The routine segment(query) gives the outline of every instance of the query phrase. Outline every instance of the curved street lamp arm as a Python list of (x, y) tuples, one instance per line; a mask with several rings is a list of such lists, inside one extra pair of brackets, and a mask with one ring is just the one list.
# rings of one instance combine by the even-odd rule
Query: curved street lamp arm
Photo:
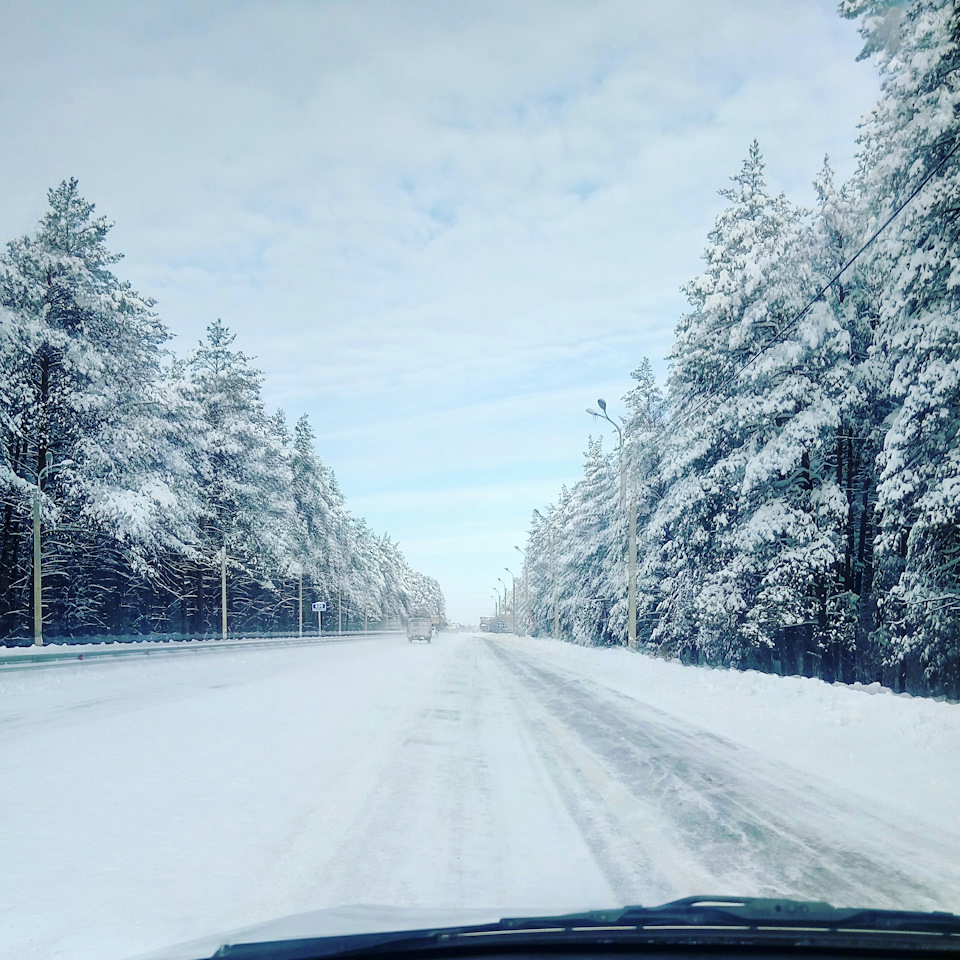
[(623, 433), (621, 427), (610, 417), (606, 408), (606, 404), (604, 400), (598, 399), (597, 403), (601, 408), (602, 413), (597, 411), (592, 408), (587, 408), (586, 412), (595, 418), (604, 419), (612, 425), (617, 430), (621, 447), (623, 443)]

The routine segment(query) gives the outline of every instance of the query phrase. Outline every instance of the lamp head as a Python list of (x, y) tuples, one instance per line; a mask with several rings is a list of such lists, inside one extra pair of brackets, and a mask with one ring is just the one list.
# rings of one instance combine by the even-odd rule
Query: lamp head
[(602, 399), (598, 399), (597, 404), (602, 412), (606, 415), (606, 402)]
[(586, 408), (586, 412), (590, 415), (596, 417), (602, 416), (598, 411), (597, 411), (592, 408)]
[(47, 450), (45, 454), (45, 460), (46, 468), (51, 468), (53, 464), (53, 456), (51, 451)]

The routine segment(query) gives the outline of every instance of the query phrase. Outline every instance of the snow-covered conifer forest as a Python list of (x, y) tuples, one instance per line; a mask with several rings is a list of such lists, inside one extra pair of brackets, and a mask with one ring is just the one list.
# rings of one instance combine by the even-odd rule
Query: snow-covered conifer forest
[[(886, 683), (908, 691), (960, 696), (960, 87), (960, 14), (949, 0), (842, 0), (841, 14), (859, 20), (865, 51), (881, 70), (882, 94), (859, 128), (859, 169), (846, 183), (838, 183), (827, 161), (814, 175), (817, 203), (808, 211), (769, 191), (757, 143), (722, 193), (726, 203), (706, 241), (703, 271), (685, 286), (690, 308), (678, 322), (667, 389), (660, 391), (645, 360), (633, 374), (637, 385), (625, 398), (623, 455), (638, 519), (638, 640), (642, 646), (692, 662)], [(618, 451), (604, 452), (597, 440), (589, 446), (583, 478), (546, 510), (535, 513), (526, 549), (532, 628), (543, 635), (551, 632), (556, 603), (562, 635), (584, 644), (622, 643), (627, 635), (626, 520), (620, 505)], [(816, 295), (877, 231), (878, 237), (817, 300)]]
[(47, 638), (161, 633), (202, 637), (220, 632), (221, 565), (226, 557), (230, 630), (267, 632), (297, 629), (300, 586), (307, 625), (316, 624), (310, 601), (325, 599), (333, 625), (346, 629), (415, 613), (444, 615), (444, 600), (437, 581), (412, 570), (391, 538), (377, 535), (347, 509), (334, 474), (316, 454), (312, 426), (304, 415), (291, 427), (281, 410), (271, 415), (261, 400), (261, 376), (220, 319), (209, 325), (205, 339), (186, 357), (174, 357), (165, 346), (169, 335), (150, 301), (113, 273), (119, 256), (108, 251), (109, 222), (97, 216), (72, 179), (49, 192), (49, 207), (34, 233), (11, 241), (0, 258), (0, 638), (14, 642), (32, 632), (33, 506), (36, 481), (49, 456), (53, 467), (41, 477), (43, 600)]

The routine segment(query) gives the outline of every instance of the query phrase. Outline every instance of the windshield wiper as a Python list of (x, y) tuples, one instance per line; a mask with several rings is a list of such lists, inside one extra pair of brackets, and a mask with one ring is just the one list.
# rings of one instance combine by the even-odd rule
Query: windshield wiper
[(692, 897), (653, 907), (636, 906), (555, 916), (507, 918), (492, 924), (225, 945), (210, 960), (303, 960), (318, 958), (410, 953), (485, 954), (518, 949), (544, 951), (560, 947), (582, 946), (611, 948), (644, 946), (775, 943), (780, 946), (860, 948), (866, 944), (897, 950), (948, 951), (960, 954), (960, 915), (875, 909), (837, 908), (823, 902), (760, 898)]
[(877, 933), (888, 932), (918, 933), (960, 937), (960, 916), (943, 912), (931, 913), (861, 908), (836, 908), (824, 902), (769, 898), (689, 897), (655, 907), (627, 907), (615, 910), (595, 911), (570, 917), (571, 922), (597, 925), (608, 924), (638, 926), (651, 929), (676, 924), (682, 927), (715, 926), (756, 930), (810, 929), (820, 931), (866, 930)]

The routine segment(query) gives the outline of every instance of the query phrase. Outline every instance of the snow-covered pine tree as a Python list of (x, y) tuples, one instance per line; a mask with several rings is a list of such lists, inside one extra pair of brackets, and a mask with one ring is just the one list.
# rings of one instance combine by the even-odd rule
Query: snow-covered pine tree
[(626, 623), (624, 601), (626, 594), (625, 562), (626, 550), (626, 523), (620, 503), (619, 464), (604, 455), (601, 440), (590, 439), (586, 455), (583, 478), (573, 487), (565, 504), (563, 534), (560, 540), (559, 565), (561, 614), (575, 642), (584, 645), (608, 645), (623, 642), (626, 635)]
[(814, 629), (826, 620), (824, 586), (837, 559), (837, 501), (824, 481), (826, 453), (837, 429), (836, 362), (849, 350), (849, 339), (831, 311), (820, 303), (794, 324), (814, 286), (801, 216), (784, 198), (767, 192), (759, 147), (755, 142), (732, 186), (721, 193), (731, 204), (720, 214), (705, 251), (706, 271), (685, 287), (693, 309), (679, 323), (670, 382), (674, 423), (663, 469), (671, 488), (661, 504), (653, 531), (658, 541), (666, 590), (653, 638), (674, 648), (690, 644), (692, 626), (696, 654), (714, 662), (769, 664), (772, 658), (786, 660), (788, 669), (814, 669), (805, 657), (818, 654), (823, 642)]
[[(44, 485), (43, 512), (46, 528), (46, 601), (60, 632), (82, 625), (108, 631), (120, 629), (127, 618), (118, 599), (134, 574), (148, 573), (159, 551), (182, 543), (189, 525), (180, 507), (170, 462), (160, 368), (167, 332), (153, 311), (154, 302), (141, 296), (111, 271), (121, 257), (108, 251), (105, 239), (112, 225), (79, 195), (76, 179), (49, 191), (49, 207), (35, 233), (11, 241), (0, 260), (0, 303), (6, 310), (0, 360), (6, 385), (2, 418), (5, 504), (0, 561), (0, 628), (7, 636), (24, 629), (30, 568), (30, 503), (34, 481), (49, 452), (56, 467)], [(57, 520), (73, 529), (63, 536), (51, 524)]]
[(416, 616), (438, 616), (442, 622), (445, 618), (445, 609), (443, 596), (436, 579), (412, 571), (411, 583), (410, 614)]
[[(624, 424), (624, 454), (628, 468), (629, 500), (637, 514), (637, 643), (646, 644), (656, 624), (656, 609), (662, 598), (659, 579), (655, 574), (656, 543), (650, 540), (651, 521), (666, 492), (662, 463), (668, 408), (655, 379), (649, 360), (645, 358), (631, 374), (637, 385), (623, 397), (628, 412)], [(627, 602), (624, 596), (613, 610), (614, 619), (627, 621)]]
[(262, 377), (243, 353), (232, 349), (235, 337), (219, 319), (207, 328), (207, 336), (191, 354), (185, 366), (193, 395), (200, 408), (204, 429), (199, 450), (200, 494), (204, 511), (197, 533), (203, 560), (194, 570), (193, 629), (198, 632), (219, 630), (221, 608), (219, 587), (221, 558), (225, 549), (228, 571), (228, 611), (245, 619), (257, 619), (262, 613), (262, 592), (277, 596), (277, 576), (288, 577), (294, 553), (289, 543), (296, 523), (290, 490), (292, 477), (286, 450), (264, 410), (260, 390)]
[(556, 504), (549, 509), (551, 542), (549, 554), (551, 566), (554, 572), (552, 588), (556, 593), (557, 631), (554, 635), (553, 604), (550, 604), (550, 634), (569, 640), (573, 635), (575, 618), (579, 612), (576, 598), (579, 594), (577, 587), (579, 573), (576, 565), (579, 553), (572, 521), (573, 493), (564, 483), (561, 488)]
[(379, 540), (378, 558), (380, 570), (380, 577), (383, 583), (383, 594), (381, 604), (387, 618), (406, 618), (414, 613), (414, 592), (413, 573), (395, 542), (385, 533)]
[(524, 551), (525, 570), (524, 574), (529, 591), (531, 630), (534, 636), (554, 636), (554, 605), (559, 577), (558, 562), (558, 522), (557, 507), (551, 506), (543, 512), (534, 509)]
[(176, 496), (176, 502), (171, 504), (171, 524), (176, 517), (175, 538), (168, 538), (163, 545), (154, 568), (154, 575), (146, 584), (139, 602), (141, 607), (151, 609), (143, 630), (135, 628), (133, 632), (154, 632), (187, 635), (190, 631), (189, 615), (194, 590), (193, 571), (206, 564), (198, 532), (205, 515), (203, 468), (205, 464), (204, 443), (208, 427), (194, 387), (187, 377), (185, 361), (176, 358), (164, 371), (159, 388), (163, 403), (157, 408), (165, 435), (162, 442), (170, 480)]
[(351, 546), (351, 557), (358, 581), (358, 595), (354, 601), (358, 614), (368, 623), (376, 623), (387, 619), (386, 594), (386, 579), (383, 568), (380, 538), (375, 535), (364, 521), (355, 523), (353, 540)]
[(322, 463), (315, 450), (315, 436), (307, 415), (302, 415), (295, 425), (291, 459), (292, 481), (291, 491), (296, 518), (296, 524), (292, 547), (294, 559), (291, 569), (295, 574), (303, 576), (305, 595), (328, 601), (335, 583), (335, 571), (341, 564), (342, 557), (339, 539), (344, 511), (344, 500), (332, 472)]
[[(849, 681), (865, 678), (871, 671), (870, 634), (876, 626), (876, 607), (873, 583), (877, 475), (876, 460), (885, 430), (883, 422), (889, 410), (884, 379), (878, 376), (869, 352), (880, 313), (883, 280), (873, 261), (862, 256), (838, 278), (825, 295), (825, 302), (850, 340), (847, 355), (838, 355), (829, 379), (839, 416), (833, 450), (826, 455), (823, 483), (834, 482), (824, 490), (837, 504), (836, 521), (842, 508), (846, 513), (839, 531), (840, 553), (831, 575), (818, 590), (822, 590), (820, 634), (825, 675)], [(810, 246), (817, 286), (823, 286), (837, 276), (866, 239), (873, 202), (859, 175), (840, 188), (827, 159), (814, 182), (817, 202), (810, 230)]]
[(873, 0), (844, 0), (840, 10), (849, 17), (859, 17), (866, 45), (862, 55), (876, 58), (882, 78), (882, 97), (862, 128), (861, 141), (863, 177), (876, 200), (875, 223), (883, 222), (934, 169), (938, 171), (888, 229), (873, 256), (886, 281), (873, 355), (894, 405), (879, 464), (881, 468), (877, 505), (881, 516), (878, 555), (884, 597), (881, 634), (887, 662), (898, 669), (899, 680), (917, 687), (921, 678), (938, 688), (960, 693), (960, 380), (960, 194), (960, 158), (956, 154), (939, 170), (940, 163), (957, 147), (960, 128), (960, 13), (952, 0), (917, 0), (905, 5)]

